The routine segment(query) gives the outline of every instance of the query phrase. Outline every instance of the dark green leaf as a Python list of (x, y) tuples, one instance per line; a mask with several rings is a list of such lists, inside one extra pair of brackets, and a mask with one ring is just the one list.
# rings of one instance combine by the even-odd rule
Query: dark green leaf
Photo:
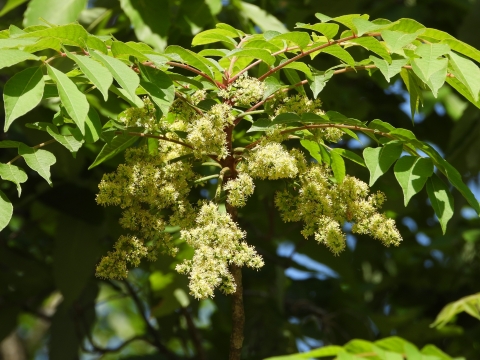
[(138, 139), (137, 137), (125, 134), (116, 135), (109, 143), (105, 144), (93, 163), (90, 165), (88, 169), (91, 169), (100, 164), (108, 160), (113, 157), (122, 152), (127, 148), (134, 144)]
[(335, 148), (331, 150), (331, 154), (333, 152), (358, 164), (364, 167), (366, 167), (366, 165), (362, 157), (351, 151), (346, 149), (340, 148)]
[(141, 82), (142, 87), (151, 95), (152, 99), (158, 106), (162, 112), (165, 117), (168, 113), (169, 107), (173, 103), (175, 96), (175, 88), (173, 83), (169, 76), (163, 72), (140, 64), (139, 66), (141, 71), (142, 75), (146, 81)]

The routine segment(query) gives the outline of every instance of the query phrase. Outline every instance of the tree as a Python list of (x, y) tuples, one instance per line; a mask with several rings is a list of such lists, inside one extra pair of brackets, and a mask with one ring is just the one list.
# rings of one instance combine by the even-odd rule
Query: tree
[[(261, 358), (297, 351), (296, 339), (310, 336), (326, 343), (343, 343), (355, 336), (372, 339), (398, 329), (420, 345), (446, 335), (434, 331), (422, 337), (428, 327), (420, 321), (414, 327), (415, 333), (405, 326), (413, 311), (399, 320), (378, 318), (378, 309), (366, 316), (346, 305), (346, 299), (361, 295), (368, 303), (376, 298), (400, 313), (419, 304), (392, 292), (394, 287), (415, 289), (421, 282), (397, 278), (399, 263), (407, 274), (419, 246), (375, 249), (371, 239), (350, 237), (349, 252), (355, 257), (336, 257), (318, 247), (317, 241), (336, 255), (346, 248), (346, 232), (374, 237), (386, 245), (399, 245), (402, 237), (393, 220), (404, 210), (394, 205), (386, 216), (379, 210), (386, 196), (371, 191), (363, 179), (368, 170), (372, 187), (378, 179), (396, 180), (400, 188), (386, 188), (387, 198), (406, 206), (423, 195), (414, 205), (424, 209), (425, 191), (440, 223), (428, 232), (444, 234), (453, 215), (453, 198), (447, 183), (457, 189), (455, 203), (467, 202), (478, 213), (479, 203), (456, 169), (445, 160), (434, 136), (401, 128), (399, 119), (370, 120), (365, 114), (400, 113), (391, 109), (391, 98), (383, 109), (338, 104), (342, 96), (357, 94), (338, 85), (342, 80), (377, 97), (391, 80), (403, 82), (410, 96), (409, 115), (413, 118), (424, 100), (427, 107), (434, 97), (460, 100), (451, 89), (478, 106), (478, 50), (439, 30), (427, 28), (412, 19), (368, 21), (368, 16), (349, 15), (331, 18), (318, 13), (314, 24), (298, 24), (293, 32), (286, 32), (271, 15), (259, 13), (278, 30), (252, 35), (221, 22), (214, 29), (200, 32), (191, 41), (204, 49), (194, 52), (178, 45), (169, 45), (163, 52), (141, 43), (122, 41), (97, 33), (92, 35), (79, 24), (33, 25), (22, 29), (14, 26), (2, 32), (2, 67), (17, 67), (4, 86), (5, 130), (11, 127), (16, 136), (0, 143), (18, 153), (2, 165), (2, 178), (13, 183), (1, 194), (5, 241), (2, 262), (7, 270), (4, 295), (4, 331), (6, 336), (16, 324), (17, 313), (33, 313), (51, 322), (50, 358), (76, 358), (78, 350), (97, 354), (123, 352), (131, 358), (155, 351), (164, 357), (241, 358), (244, 328), (242, 284), (246, 284), (247, 346), (243, 346), (244, 358)], [(93, 310), (96, 301), (124, 298), (122, 313), (131, 314), (130, 323), (140, 325), (116, 347), (109, 346), (110, 333), (102, 334), (102, 316), (97, 322)], [(299, 260), (292, 250), (289, 259), (278, 255), (292, 244), (330, 267), (330, 278), (321, 287), (329, 292), (328, 301), (306, 284), (319, 280), (308, 279), (301, 286), (297, 273), (290, 286), (281, 268), (319, 265), (306, 258)], [(356, 341), (344, 347), (325, 347), (310, 356), (376, 352), (381, 358), (398, 351), (412, 357), (417, 350), (399, 337), (372, 343)], [(82, 177), (74, 184), (49, 189), (35, 179), (37, 189), (29, 188), (26, 172), (12, 163), (24, 158), (27, 166), (51, 184), (50, 165), (62, 171), (53, 178)], [(148, 15), (139, 3), (120, 3), (140, 36), (145, 36)], [(218, 9), (199, 1), (197, 11), (181, 7), (184, 19), (199, 19), (204, 26), (215, 21), (197, 14), (214, 14)], [(471, 344), (468, 336), (454, 338), (445, 350), (453, 354), (466, 354), (465, 344)], [(13, 218), (10, 201), (15, 184), (19, 195), (23, 187), (31, 195), (15, 205), (16, 212)], [(158, 49), (164, 46), (165, 29), (142, 39)], [(224, 326), (221, 317), (229, 312), (227, 298), (217, 295), (212, 303), (215, 288), (231, 295), (232, 320)], [(92, 184), (100, 184), (97, 203), (122, 209), (100, 209), (93, 203)], [(435, 358), (450, 358), (431, 344), (421, 351)], [(31, 1), (25, 16), (27, 26), (40, 3)], [(460, 303), (474, 316), (476, 296)], [(352, 142), (371, 142), (361, 153), (352, 151)], [(313, 316), (324, 327), (321, 336), (308, 321)], [(248, 277), (242, 282), (241, 266), (262, 268), (259, 272), (243, 272)], [(243, 15), (259, 10), (246, 3), (233, 3), (243, 8)], [(446, 310), (436, 322), (448, 324), (451, 314)], [(476, 231), (462, 232), (474, 247)], [(214, 307), (218, 310), (202, 324), (199, 320)], [(66, 157), (61, 146), (79, 157), (76, 160)], [(422, 302), (422, 317), (429, 314), (428, 303)], [(359, 285), (355, 268), (362, 268), (363, 279)], [(393, 286), (382, 289), (385, 274)], [(383, 176), (391, 166), (396, 178)], [(474, 335), (479, 324), (465, 326)], [(158, 324), (151, 324), (147, 314), (154, 314)], [(457, 264), (471, 261), (466, 254)], [(124, 231), (114, 225), (119, 218)], [(93, 268), (100, 280), (92, 279)], [(39, 306), (50, 295), (49, 303)]]

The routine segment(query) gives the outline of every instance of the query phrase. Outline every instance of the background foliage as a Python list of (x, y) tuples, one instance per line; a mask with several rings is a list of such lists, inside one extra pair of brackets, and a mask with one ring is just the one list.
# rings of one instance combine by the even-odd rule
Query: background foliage
[[(94, 278), (94, 266), (119, 236), (118, 209), (97, 207), (94, 200), (102, 173), (112, 171), (123, 159), (119, 156), (91, 170), (86, 169), (94, 160), (102, 144), (90, 144), (80, 150), (73, 162), (70, 153), (57, 143), (50, 146), (58, 159), (52, 170), (53, 188), (33, 172), (23, 187), (24, 196), (18, 200), (14, 184), (2, 181), (1, 188), (14, 202), (15, 214), (7, 229), (0, 233), (0, 339), (14, 332), (1, 346), (3, 358), (16, 345), (28, 359), (75, 359), (81, 346), (81, 359), (158, 359), (157, 349), (138, 339), (112, 352), (127, 340), (147, 337), (154, 342), (158, 337), (180, 356), (213, 359), (227, 358), (230, 323), (229, 299), (219, 293), (213, 300), (195, 301), (187, 297), (187, 280), (173, 271), (173, 260), (165, 256), (132, 272), (127, 282), (107, 282)], [(480, 321), (461, 312), (454, 321), (439, 328), (429, 327), (445, 304), (478, 292), (480, 222), (458, 193), (454, 192), (456, 211), (445, 236), (435, 220), (425, 192), (420, 192), (404, 209), (402, 192), (391, 172), (379, 179), (374, 187), (385, 192), (388, 199), (386, 207), (396, 219), (404, 240), (399, 248), (387, 248), (367, 238), (349, 236), (349, 248), (337, 258), (326, 249), (300, 237), (298, 225), (282, 223), (273, 207), (273, 187), (260, 184), (239, 221), (267, 263), (260, 272), (244, 270), (246, 322), (245, 358), (257, 359), (290, 353), (330, 344), (343, 344), (354, 338), (375, 340), (396, 334), (419, 346), (431, 342), (452, 355), (475, 359), (480, 356)], [(163, 0), (152, 2), (137, 0), (99, 1), (8, 0), (0, 3), (0, 31), (12, 25), (22, 27), (39, 23), (39, 17), (56, 24), (77, 20), (94, 35), (111, 34), (121, 41), (141, 40), (160, 50), (168, 43), (189, 47), (194, 34), (221, 21), (249, 32), (292, 29), (297, 22), (313, 23), (315, 11), (334, 16), (350, 13), (368, 13), (373, 18), (414, 18), (426, 26), (444, 30), (479, 49), (476, 20), (480, 15), (480, 1), (338, 1), (279, 0), (246, 2), (206, 0)], [(330, 81), (321, 95), (325, 110), (333, 109), (357, 119), (383, 119), (398, 127), (412, 129), (418, 138), (435, 145), (462, 174), (474, 190), (479, 188), (480, 110), (465, 102), (449, 87), (442, 88), (437, 99), (426, 97), (424, 106), (411, 124), (408, 97), (400, 82), (389, 83), (377, 72), (370, 81), (367, 74), (344, 74)], [(0, 140), (18, 140), (33, 145), (49, 139), (44, 133), (26, 128), (24, 124), (53, 118), (55, 105), (45, 100), (40, 107), (18, 120)], [(96, 109), (104, 120), (121, 110), (120, 103), (111, 96), (107, 104)], [(21, 68), (0, 69), (0, 87)], [(352, 165), (347, 172), (367, 181), (368, 170)], [(7, 162), (16, 155), (13, 150), (1, 149), (0, 161)], [(204, 343), (205, 354), (195, 354), (195, 342)], [(358, 142), (345, 145), (359, 152)]]

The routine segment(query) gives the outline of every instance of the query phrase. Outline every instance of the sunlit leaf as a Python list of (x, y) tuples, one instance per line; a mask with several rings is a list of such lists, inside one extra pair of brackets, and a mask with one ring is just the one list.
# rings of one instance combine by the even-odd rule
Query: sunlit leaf
[(402, 156), (396, 163), (394, 169), (395, 176), (403, 191), (404, 195), (404, 205), (407, 206), (412, 196), (418, 193), (423, 187), (428, 179), (433, 173), (433, 164), (430, 158), (422, 158), (414, 156)]
[(397, 142), (392, 142), (376, 148), (365, 148), (363, 152), (363, 156), (365, 160), (365, 163), (370, 172), (370, 178), (369, 185), (372, 186), (381, 175), (383, 175), (400, 156), (402, 152), (403, 147), (401, 143)]
[(21, 195), (21, 186), (20, 184), (25, 182), (28, 177), (24, 170), (14, 165), (10, 164), (0, 164), (0, 176), (3, 180), (10, 181), (16, 184), (19, 198)]
[(18, 149), (18, 153), (25, 159), (25, 161), (30, 168), (38, 173), (42, 177), (51, 185), (52, 185), (50, 178), (50, 167), (56, 163), (56, 159), (54, 155), (50, 152), (42, 149), (35, 149), (27, 146), (23, 144), (21, 144)]

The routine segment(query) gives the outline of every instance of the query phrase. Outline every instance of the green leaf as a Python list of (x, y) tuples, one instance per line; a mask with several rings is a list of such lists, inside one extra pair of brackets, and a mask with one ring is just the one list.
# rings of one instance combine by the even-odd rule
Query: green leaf
[(470, 60), (463, 57), (454, 53), (455, 52), (450, 52), (449, 56), (450, 62), (449, 60), (450, 67), (451, 65), (453, 75), (466, 87), (473, 98), (475, 102), (479, 101), (480, 81), (480, 70), (477, 65)]
[(453, 214), (453, 198), (448, 188), (444, 182), (435, 174), (428, 180), (426, 188), (429, 198), (436, 215), (441, 225), (443, 233), (445, 234), (448, 222)]
[(226, 58), (230, 58), (234, 56), (237, 57), (249, 57), (262, 60), (263, 61), (267, 64), (272, 66), (275, 62), (275, 56), (272, 55), (269, 51), (260, 49), (234, 49), (226, 54)]
[(97, 51), (93, 51), (95, 52), (91, 52), (91, 56), (99, 61), (108, 69), (115, 79), (124, 90), (126, 90), (133, 102), (135, 102), (135, 91), (139, 84), (139, 78), (137, 74), (129, 67), (126, 64), (119, 60), (110, 56), (105, 55)]
[(443, 44), (434, 44), (422, 44), (415, 49), (415, 54), (421, 56), (420, 58), (415, 58), (411, 60), (412, 67), (417, 76), (424, 82), (427, 83), (433, 74), (442, 70), (446, 68), (448, 61), (446, 58), (439, 58), (439, 57), (448, 53), (450, 49), (447, 45)]
[(212, 29), (201, 32), (194, 37), (192, 41), (192, 46), (195, 46), (219, 42), (219, 41), (231, 44), (235, 46), (238, 44), (232, 37), (238, 37), (238, 34), (234, 34), (230, 31), (217, 28), (218, 29)]
[(388, 83), (392, 77), (396, 75), (401, 71), (402, 67), (408, 63), (408, 59), (400, 59), (392, 60), (390, 65), (386, 60), (378, 58), (372, 55), (370, 58), (378, 69), (379, 69), (386, 79)]
[[(142, 54), (140, 51), (120, 41), (113, 41), (111, 45), (111, 50), (114, 57), (119, 58), (123, 58), (127, 60), (128, 60), (129, 56), (133, 56), (134, 57), (139, 61), (144, 62), (142, 61), (147, 61), (148, 59), (147, 55)], [(149, 48), (150, 50), (151, 52), (151, 48)]]
[(18, 47), (22, 47), (27, 46), (33, 44), (38, 40), (36, 39), (26, 39), (8, 38), (6, 39), (0, 39), (0, 49), (13, 48)]
[[(302, 80), (299, 76), (296, 70), (285, 68), (282, 69), (291, 85), (299, 84)], [(305, 91), (302, 84), (299, 86), (295, 86), (295, 90), (301, 94), (305, 94)]]
[(244, 35), (246, 34), (242, 31), (231, 26), (231, 25), (224, 23), (217, 23), (215, 26), (216, 28), (224, 30), (229, 32), (229, 36), (233, 37), (234, 38), (239, 37)]
[(373, 119), (368, 125), (369, 128), (373, 129), (377, 129), (382, 132), (388, 133), (396, 129), (389, 123), (378, 119)]
[(28, 5), (26, 12), (25, 10), (23, 25), (28, 26), (34, 25), (42, 23), (41, 19), (45, 19), (51, 23), (58, 24), (63, 24), (70, 23), (76, 20), (82, 10), (86, 8), (87, 0), (63, 0), (59, 2), (56, 0), (31, 0)]
[(384, 30), (380, 32), (383, 39), (392, 53), (399, 52), (402, 48), (411, 43), (418, 37), (418, 33), (407, 33), (398, 31)]
[(93, 163), (89, 166), (89, 170), (110, 159), (122, 152), (127, 148), (134, 144), (138, 139), (138, 137), (127, 135), (129, 134), (122, 134), (120, 135), (116, 135), (109, 143), (105, 144)]
[(306, 352), (296, 354), (270, 357), (263, 360), (303, 360), (315, 358), (319, 357), (331, 357), (346, 352), (341, 346), (332, 345), (328, 345), (330, 346), (326, 346)]
[(438, 360), (453, 360), (450, 356), (445, 353), (434, 345), (430, 344), (427, 345), (425, 345), (420, 352), (424, 355), (431, 355), (435, 356)]
[(391, 23), (391, 24), (388, 29), (392, 31), (399, 31), (407, 33), (416, 33), (421, 34), (424, 30), (425, 32), (425, 26), (418, 22), (412, 19), (404, 18), (403, 18)]
[(0, 69), (14, 65), (27, 60), (39, 60), (40, 58), (34, 55), (20, 50), (10, 49), (0, 50)]
[(13, 207), (10, 201), (4, 193), (0, 190), (0, 231), (2, 230), (8, 225), (13, 214)]
[(381, 147), (373, 148), (365, 148), (363, 152), (363, 156), (365, 160), (365, 163), (370, 172), (370, 178), (369, 185), (372, 186), (380, 176), (382, 176), (390, 167), (400, 156), (402, 152), (403, 148), (402, 144), (398, 142), (390, 142)]
[(109, 87), (109, 91), (113, 93), (127, 102), (133, 107), (135, 107), (142, 108), (144, 105), (143, 101), (136, 94), (133, 100), (130, 98), (130, 94), (125, 90), (121, 88), (117, 88), (113, 85)]
[(375, 53), (386, 60), (387, 60), (390, 64), (392, 60), (390, 55), (384, 46), (376, 39), (372, 37), (360, 37), (362, 38), (358, 38), (350, 40), (349, 42), (358, 44), (359, 45), (370, 51)]
[(122, 9), (129, 18), (136, 36), (141, 41), (151, 45), (157, 50), (163, 50), (166, 45), (166, 37), (171, 24), (170, 23), (170, 4), (168, 0), (145, 1), (135, 0), (120, 0), (120, 5)]
[(22, 156), (29, 167), (35, 171), (41, 176), (51, 185), (52, 185), (50, 178), (50, 167), (56, 163), (56, 159), (54, 155), (50, 152), (45, 150), (32, 148), (25, 145), (21, 144), (18, 149), (18, 154)]
[(332, 149), (331, 153), (334, 152), (341, 156), (354, 162), (364, 167), (366, 167), (365, 161), (364, 161), (362, 157), (351, 151), (346, 149), (340, 148), (336, 148)]
[(335, 179), (336, 179), (338, 184), (341, 184), (346, 174), (345, 163), (341, 155), (334, 151), (330, 151), (331, 161), (331, 165), (334, 175)]
[(5, 112), (5, 122), (4, 131), (6, 132), (13, 121), (36, 107), (41, 100), (43, 95), (45, 84), (43, 78), (42, 69), (39, 67), (32, 67), (17, 73), (6, 82), (3, 93)]
[(179, 56), (185, 63), (191, 66), (196, 68), (209, 76), (213, 79), (214, 78), (214, 74), (211, 68), (212, 64), (205, 58), (191, 51), (176, 45), (170, 45), (165, 50), (165, 55), (171, 54), (175, 54)]
[(320, 146), (316, 141), (306, 140), (301, 140), (300, 143), (320, 165), (322, 163), (322, 159), (320, 153)]
[[(320, 53), (325, 53), (333, 56), (341, 60), (350, 66), (354, 67), (355, 66), (355, 62), (354, 58), (350, 55), (350, 53), (337, 44), (331, 46), (329, 46), (325, 48), (321, 49)], [(311, 54), (312, 60), (314, 57), (314, 53)]]
[(351, 20), (357, 30), (356, 34), (358, 35), (356, 36), (361, 36), (366, 33), (373, 32), (375, 32), (386, 27), (389, 25), (384, 25), (376, 24), (367, 20), (363, 18), (355, 18)]
[(450, 322), (457, 314), (462, 312), (466, 312), (472, 316), (480, 320), (480, 293), (478, 293), (473, 295), (467, 296), (446, 305), (437, 316), (436, 320), (429, 327), (436, 327), (441, 328)]
[(65, 45), (72, 45), (82, 47), (84, 47), (86, 42), (88, 38), (88, 32), (81, 25), (77, 24), (66, 24), (68, 25), (57, 26), (31, 32), (26, 33), (17, 37), (20, 38), (51, 38)]
[(304, 49), (311, 41), (311, 39), (309, 35), (305, 32), (291, 31), (293, 32), (289, 32), (282, 34), (280, 34), (270, 39), (270, 41), (281, 40), (285, 40), (290, 43), (292, 43), (297, 46), (301, 49)]
[(418, 193), (423, 187), (428, 179), (433, 173), (433, 164), (430, 158), (424, 158), (413, 156), (403, 156), (396, 163), (394, 169), (395, 176), (403, 191), (404, 195), (404, 205), (407, 206), (412, 196)]
[(10, 164), (0, 164), (0, 176), (3, 180), (10, 181), (16, 184), (19, 198), (21, 195), (21, 186), (20, 184), (25, 182), (28, 177), (24, 170), (14, 165)]
[(253, 4), (242, 1), (239, 2), (241, 9), (241, 14), (252, 21), (255, 25), (259, 26), (262, 31), (272, 30), (284, 33), (288, 31), (284, 24), (275, 17), (261, 8)]
[(98, 114), (96, 110), (90, 105), (89, 111), (85, 120), (85, 134), (84, 138), (86, 143), (95, 143), (100, 137), (102, 129), (102, 125)]
[(364, 15), (358, 14), (347, 14), (349, 15), (344, 15), (340, 16), (330, 19), (330, 21), (334, 21), (342, 24), (351, 30), (355, 32), (357, 31), (356, 25), (353, 21), (354, 19), (358, 19), (360, 18), (366, 20), (368, 20), (369, 16), (365, 14)]
[(165, 116), (168, 114), (169, 108), (173, 102), (175, 97), (175, 88), (173, 83), (169, 76), (163, 72), (140, 64), (139, 67), (141, 71), (142, 75), (146, 81), (141, 82), (142, 87), (151, 95), (152, 99), (158, 106), (162, 112)]
[(20, 146), (21, 142), (9, 140), (2, 140), (4, 141), (0, 141), (0, 148), (18, 148)]
[(266, 87), (266, 89), (263, 96), (263, 100), (264, 100), (279, 90), (283, 88), (288, 87), (287, 86), (281, 83), (277, 78), (273, 76), (268, 76), (264, 81), (264, 83)]
[(322, 91), (326, 84), (331, 78), (333, 76), (334, 72), (333, 70), (328, 70), (324, 72), (316, 72), (312, 74), (312, 80), (309, 80), (309, 84), (314, 96), (314, 98), (317, 98), (318, 94)]
[[(312, 72), (309, 67), (305, 63), (301, 62), (291, 62), (283, 67), (283, 68), (294, 69), (304, 73), (307, 77), (307, 78), (311, 78), (312, 76)], [(282, 60), (280, 64), (288, 60), (284, 59), (286, 60)]]
[(399, 72), (405, 84), (410, 95), (410, 99), (411, 117), (413, 119), (416, 111), (417, 113), (420, 102), (423, 105), (422, 89), (420, 87), (418, 83), (420, 81), (413, 72), (403, 69)]
[(48, 65), (47, 64), (47, 69), (50, 76), (56, 83), (61, 101), (67, 112), (83, 134), (85, 134), (85, 122), (89, 109), (89, 104), (85, 96), (77, 87), (69, 77), (62, 72)]
[(89, 50), (93, 50), (91, 49), (97, 50), (105, 54), (108, 54), (108, 50), (106, 45), (105, 44), (101, 39), (96, 36), (92, 35), (89, 34), (88, 39), (87, 37), (86, 45)]
[(316, 24), (311, 25), (305, 24), (297, 24), (296, 28), (301, 28), (313, 30), (320, 33), (325, 36), (328, 40), (333, 39), (338, 32), (339, 28), (339, 26), (340, 25), (336, 24), (318, 23)]
[(83, 140), (78, 140), (72, 135), (63, 135), (59, 134), (58, 130), (55, 125), (51, 124), (48, 125), (51, 125), (46, 128), (47, 132), (59, 143), (69, 150), (75, 158), (77, 152), (81, 147), (83, 143)]
[(112, 75), (106, 68), (96, 61), (86, 56), (82, 56), (73, 54), (69, 52), (65, 48), (65, 52), (69, 58), (73, 60), (87, 77), (98, 89), (102, 94), (106, 102), (108, 98), (108, 88), (112, 85), (113, 81)]

